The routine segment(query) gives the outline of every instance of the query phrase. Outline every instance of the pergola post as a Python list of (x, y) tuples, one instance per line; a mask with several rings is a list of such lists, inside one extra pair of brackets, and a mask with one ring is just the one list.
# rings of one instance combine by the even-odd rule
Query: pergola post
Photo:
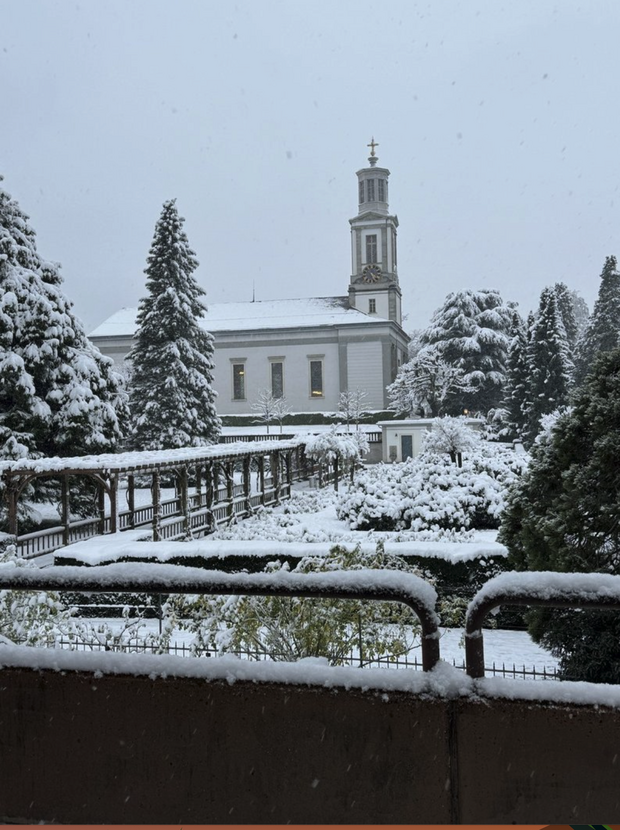
[(292, 494), (293, 474), (293, 466), (292, 459), (293, 457), (292, 452), (286, 452), (284, 456), (285, 463), (286, 477), (287, 482), (289, 490), (289, 498)]
[(12, 475), (8, 472), (4, 477), (6, 485), (6, 492), (8, 503), (8, 529), (10, 534), (14, 536), (18, 536), (18, 487)]
[(245, 456), (243, 459), (243, 483), (245, 506), (245, 514), (250, 516), (251, 510), (251, 460), (250, 456)]
[(70, 519), (69, 496), (68, 475), (64, 474), (61, 477), (61, 522), (63, 526), (63, 545), (66, 546), (70, 544)]
[(227, 461), (226, 466), (225, 465), (227, 497), (227, 514), (229, 522), (233, 520), (235, 515), (234, 508), (234, 462)]
[(160, 472), (156, 469), (152, 474), (152, 497), (153, 515), (152, 519), (153, 535), (153, 541), (161, 541), (160, 529), (161, 509), (161, 487)]
[(257, 458), (259, 482), (260, 495), (261, 501), (261, 505), (265, 506), (266, 502), (265, 483), (265, 471), (264, 456), (262, 455)]
[(133, 529), (135, 526), (135, 477), (132, 473), (127, 476), (127, 498), (129, 514), (129, 527)]
[(276, 505), (280, 504), (280, 453), (277, 451), (270, 453), (270, 466), (271, 474), (274, 490), (274, 497)]
[(99, 528), (99, 534), (101, 535), (105, 534), (105, 488), (102, 481), (98, 479), (97, 484), (98, 506)]
[(183, 531), (186, 537), (190, 535), (191, 530), (188, 488), (188, 474), (187, 467), (183, 466), (178, 472), (177, 477), (180, 493), (180, 502), (181, 514), (183, 518)]
[(111, 474), (109, 480), (110, 518), (110, 533), (116, 533), (118, 529), (118, 474)]
[(202, 469), (200, 464), (197, 464), (195, 468), (196, 493), (197, 497), (197, 505), (198, 507), (202, 506)]
[(206, 501), (206, 506), (209, 513), (209, 526), (212, 531), (215, 526), (215, 520), (213, 511), (214, 503), (213, 476), (213, 464), (210, 463), (205, 466)]

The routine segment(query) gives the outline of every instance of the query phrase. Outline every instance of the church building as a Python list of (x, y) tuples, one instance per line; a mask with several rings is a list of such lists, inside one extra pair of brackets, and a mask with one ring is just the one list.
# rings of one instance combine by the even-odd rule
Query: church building
[[(276, 397), (284, 397), (290, 412), (337, 412), (341, 391), (366, 391), (364, 406), (374, 411), (387, 408), (386, 387), (392, 382), (400, 365), (407, 360), (408, 337), (402, 327), (401, 294), (397, 269), (397, 216), (390, 214), (388, 202), (389, 169), (377, 166), (376, 145), (373, 138), (368, 166), (358, 171), (358, 214), (351, 220), (352, 266), (347, 295), (317, 298), (210, 304), (201, 324), (215, 337), (214, 385), (218, 393), (217, 408), (220, 415), (249, 414), (260, 393), (268, 390)], [(91, 333), (90, 338), (102, 352), (121, 364), (128, 355), (136, 328), (137, 308), (125, 308), (114, 314)]]

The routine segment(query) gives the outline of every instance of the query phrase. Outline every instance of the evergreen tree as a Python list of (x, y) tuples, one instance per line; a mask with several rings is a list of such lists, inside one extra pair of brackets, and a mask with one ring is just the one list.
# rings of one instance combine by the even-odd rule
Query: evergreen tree
[(526, 431), (529, 394), (528, 341), (527, 332), (524, 322), (519, 313), (515, 309), (512, 313), (511, 341), (509, 346), (506, 367), (506, 382), (504, 390), (503, 411), (503, 426), (502, 437), (507, 437), (513, 440), (522, 437)]
[(183, 228), (183, 220), (178, 213), (175, 199), (165, 203), (156, 226), (146, 268), (148, 295), (141, 300), (137, 320), (139, 326), (130, 356), (133, 366), (130, 393), (132, 424), (131, 444), (136, 450), (161, 449), (206, 445), (217, 441), (221, 430), (221, 423), (216, 411), (213, 384), (214, 338), (201, 328), (200, 321), (206, 309), (201, 299), (205, 293), (192, 275), (198, 264)]
[(57, 455), (63, 456), (115, 451), (122, 437), (122, 422), (126, 414), (126, 399), (120, 376), (113, 371), (113, 360), (103, 356), (88, 340), (81, 323), (74, 315), (71, 304), (63, 294), (58, 266), (44, 261), (38, 254), (34, 232), (16, 201), (0, 188), (0, 458), (35, 457)]
[(436, 417), (445, 414), (445, 407), (447, 399), (458, 393), (471, 391), (471, 387), (464, 381), (462, 369), (449, 364), (443, 360), (437, 347), (428, 346), (421, 349), (406, 363), (401, 366), (393, 383), (388, 386), (387, 391), (390, 409), (409, 417), (421, 416), (428, 417)]
[(558, 310), (565, 330), (567, 341), (571, 356), (575, 348), (577, 339), (578, 327), (575, 310), (575, 306), (574, 293), (569, 290), (565, 283), (561, 282), (555, 284), (554, 289)]
[(510, 340), (511, 310), (504, 302), (497, 291), (488, 289), (478, 291), (464, 290), (448, 295), (444, 304), (433, 316), (430, 326), (420, 335), (423, 345), (436, 345), (443, 360), (449, 365), (461, 370), (467, 390), (455, 391), (446, 403), (445, 410), (447, 414), (459, 415), (465, 411), (486, 413), (500, 404), (505, 380), (506, 357)]
[(615, 256), (608, 256), (603, 267), (598, 295), (592, 314), (578, 344), (576, 359), (576, 381), (578, 385), (582, 383), (596, 358), (600, 353), (612, 350), (620, 344), (620, 275), (617, 268), (617, 261)]
[[(620, 525), (617, 520), (620, 500), (620, 444), (617, 439), (620, 429), (620, 348), (600, 356), (583, 386), (577, 393), (573, 409), (558, 418), (548, 434), (543, 435), (532, 449), (532, 459), (528, 470), (510, 491), (499, 538), (509, 548), (511, 565), (519, 570), (549, 570), (563, 572), (581, 572), (620, 573)], [(530, 634), (559, 658), (561, 671), (566, 677), (597, 682), (620, 683), (620, 616), (615, 612), (535, 609), (529, 613)]]
[(528, 394), (526, 438), (529, 443), (533, 442), (540, 430), (541, 417), (568, 404), (573, 366), (570, 356), (566, 335), (557, 303), (557, 298), (553, 288), (545, 288), (541, 294), (538, 312), (531, 330), (528, 351), (529, 382)]

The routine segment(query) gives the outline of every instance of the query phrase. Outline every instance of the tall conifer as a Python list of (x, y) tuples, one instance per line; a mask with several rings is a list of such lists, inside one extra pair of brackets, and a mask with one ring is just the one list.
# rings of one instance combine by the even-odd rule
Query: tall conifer
[(205, 293), (192, 275), (199, 264), (183, 229), (183, 220), (178, 213), (175, 199), (165, 203), (156, 226), (146, 268), (148, 294), (140, 303), (137, 321), (139, 326), (130, 356), (133, 366), (130, 388), (130, 401), (132, 420), (131, 445), (138, 450), (177, 448), (185, 446), (202, 446), (217, 441), (221, 430), (221, 423), (216, 411), (213, 385), (214, 347), (213, 337), (200, 326), (206, 308), (201, 299)]
[(571, 375), (573, 368), (564, 327), (558, 306), (556, 293), (553, 288), (545, 288), (541, 294), (538, 312), (530, 332), (528, 351), (528, 364), (529, 370), (527, 423), (526, 436), (530, 443), (535, 439), (540, 429), (540, 418), (567, 404), (571, 385)]
[(16, 201), (0, 187), (0, 457), (9, 458), (74, 455), (115, 451), (122, 437), (122, 422), (126, 415), (126, 400), (120, 376), (113, 369), (113, 361), (103, 355), (90, 343), (80, 322), (62, 291), (59, 267), (42, 259), (37, 251), (35, 233)]
[(504, 399), (502, 403), (504, 428), (507, 437), (513, 439), (522, 437), (526, 431), (527, 419), (529, 377), (528, 362), (528, 341), (526, 328), (523, 320), (517, 311), (513, 310), (510, 345), (508, 351), (506, 367), (506, 381), (504, 389)]
[(598, 295), (592, 314), (577, 347), (576, 364), (576, 382), (581, 385), (598, 355), (616, 348), (620, 343), (620, 277), (615, 256), (608, 256), (603, 267)]
[(460, 415), (465, 410), (485, 413), (500, 405), (502, 398), (511, 320), (511, 309), (505, 304), (497, 291), (489, 289), (479, 290), (464, 290), (448, 295), (443, 305), (434, 315), (428, 328), (421, 333), (420, 339), (423, 345), (436, 345), (442, 361), (462, 372), (462, 379), (467, 391), (455, 391), (446, 403), (445, 410), (447, 414)]

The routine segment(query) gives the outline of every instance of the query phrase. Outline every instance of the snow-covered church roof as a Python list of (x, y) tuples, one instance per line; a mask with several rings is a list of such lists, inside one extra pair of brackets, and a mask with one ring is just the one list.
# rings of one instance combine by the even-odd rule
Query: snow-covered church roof
[[(349, 306), (348, 297), (328, 297), (324, 298), (313, 298), (231, 303), (216, 303), (208, 305), (208, 310), (201, 323), (208, 332), (239, 331), (261, 329), (304, 328), (310, 327), (387, 322), (375, 315), (371, 316)], [(123, 308), (107, 319), (90, 333), (89, 337), (124, 337), (133, 336), (137, 328), (136, 324), (137, 308)]]

